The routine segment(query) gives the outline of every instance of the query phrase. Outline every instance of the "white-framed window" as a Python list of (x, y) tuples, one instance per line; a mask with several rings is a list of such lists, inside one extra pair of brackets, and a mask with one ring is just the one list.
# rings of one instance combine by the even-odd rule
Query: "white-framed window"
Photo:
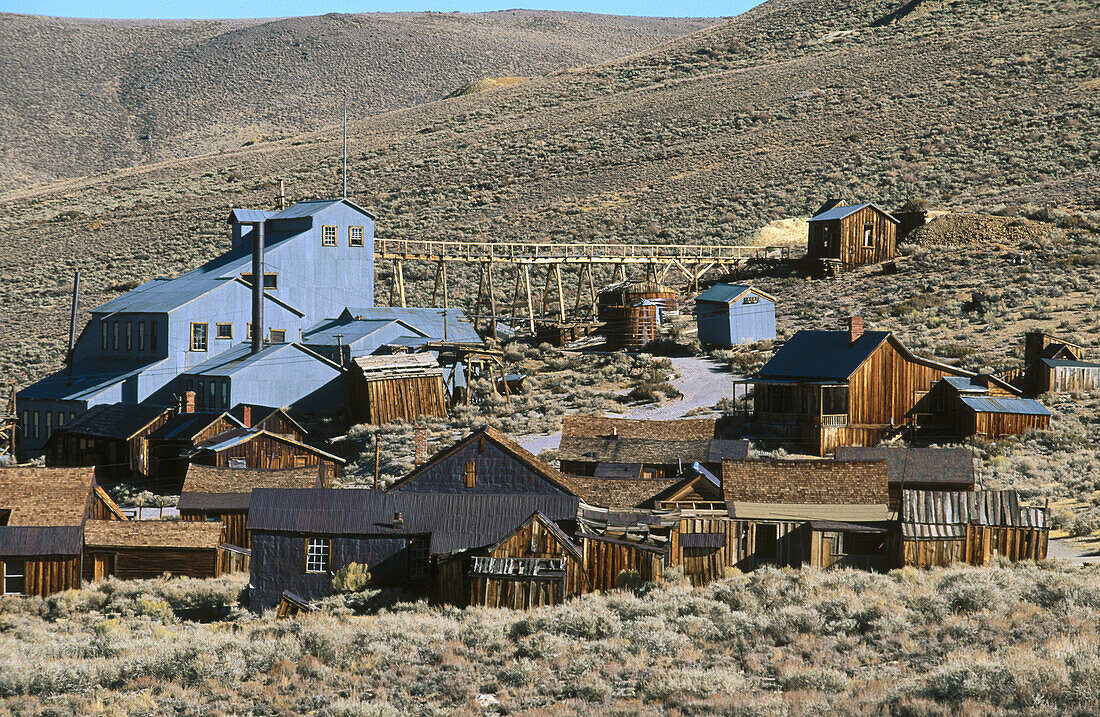
[(326, 538), (306, 538), (306, 556), (305, 571), (308, 573), (327, 573), (329, 569), (331, 546), (330, 540)]
[(0, 577), (3, 580), (1, 585), (3, 594), (25, 594), (26, 590), (26, 583), (25, 576), (26, 564), (24, 559), (18, 558), (5, 558), (0, 564)]
[(208, 324), (200, 322), (191, 322), (191, 351), (208, 351)]
[(218, 323), (216, 331), (216, 339), (233, 339), (233, 323)]
[(350, 226), (348, 230), (349, 231), (348, 238), (350, 247), (364, 247), (364, 227), (360, 226)]
[(322, 228), (322, 245), (334, 247), (337, 246), (337, 227), (333, 225), (324, 225)]

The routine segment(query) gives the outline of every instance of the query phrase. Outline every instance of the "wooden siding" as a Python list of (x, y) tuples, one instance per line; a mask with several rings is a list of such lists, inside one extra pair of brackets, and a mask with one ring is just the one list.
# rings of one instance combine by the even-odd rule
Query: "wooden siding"
[(962, 423), (963, 435), (975, 435), (990, 439), (994, 439), (1023, 433), (1029, 430), (1044, 430), (1049, 427), (1050, 415), (1015, 414), (984, 412), (971, 412), (962, 414)]
[(663, 574), (665, 558), (664, 552), (657, 552), (629, 544), (624, 541), (608, 540), (582, 534), (579, 538), (584, 557), (584, 564), (591, 590), (608, 590), (619, 587), (618, 581), (621, 573), (626, 570), (637, 571), (641, 580), (647, 582), (659, 581)]
[(325, 464), (326, 474), (330, 471), (332, 476), (338, 476), (339, 466), (335, 461), (324, 458), (318, 453), (303, 447), (281, 441), (269, 436), (260, 434), (251, 439), (212, 454), (208, 452), (197, 456), (192, 462), (223, 468), (229, 468), (231, 459), (244, 459), (247, 468), (276, 469), (311, 466)]
[(518, 609), (530, 609), (561, 604), (566, 597), (564, 587), (560, 578), (503, 577), (476, 576), (472, 575), (467, 578), (467, 604), (490, 607)]
[(1047, 529), (1024, 527), (996, 527), (967, 525), (964, 537), (949, 539), (903, 539), (902, 544), (902, 565), (923, 568), (947, 566), (953, 563), (963, 563), (980, 566), (989, 564), (995, 556), (1003, 556), (1014, 562), (1024, 560), (1040, 560), (1046, 558), (1049, 536)]
[(366, 380), (361, 376), (356, 377), (357, 386), (353, 393), (357, 400), (353, 410), (360, 420), (375, 425), (382, 425), (401, 419), (411, 421), (426, 416), (446, 418), (447, 410), (442, 376), (430, 375), (372, 380)]
[[(809, 224), (807, 257), (813, 259), (835, 259), (847, 266), (876, 263), (893, 259), (896, 251), (896, 225), (882, 212), (870, 206), (843, 218), (830, 221), (813, 222)], [(865, 248), (863, 241), (864, 226), (869, 223), (873, 225), (873, 244)], [(829, 239), (826, 246), (826, 233)]]
[(273, 413), (250, 428), (259, 428), (268, 431), (277, 435), (288, 437), (299, 442), (306, 442), (307, 436), (301, 429), (287, 418), (281, 410)]
[(1049, 367), (1044, 364), (1039, 364), (1039, 384), (1037, 393), (1053, 392), (1058, 393), (1074, 393), (1090, 391), (1100, 388), (1100, 367), (1080, 367), (1067, 366)]
[(239, 428), (237, 424), (231, 421), (223, 414), (207, 426), (193, 436), (190, 441), (186, 442), (189, 448), (206, 441), (222, 433)]
[(588, 591), (588, 580), (584, 570), (584, 565), (568, 547), (562, 543), (558, 536), (539, 520), (534, 518), (507, 538), (497, 547), (487, 554), (492, 558), (551, 558), (558, 557), (567, 559), (565, 597), (571, 597)]
[[(25, 594), (43, 597), (70, 589), (77, 589), (81, 587), (81, 556), (55, 555), (45, 555), (25, 558)], [(0, 557), (0, 563), (4, 559)]]
[(238, 550), (231, 549), (225, 546), (219, 546), (216, 554), (215, 573), (214, 577), (241, 572), (250, 572), (250, 563), (251, 557), (249, 553)]
[(227, 511), (218, 513), (190, 511), (180, 512), (180, 518), (185, 521), (208, 522), (212, 515), (217, 515), (223, 527), (222, 536), (222, 542), (247, 549), (251, 548), (250, 534), (246, 529), (247, 511)]
[(86, 549), (83, 570), (83, 578), (88, 581), (95, 580), (95, 556), (113, 556), (113, 570), (107, 573), (122, 580), (139, 579), (154, 579), (168, 572), (174, 576), (183, 576), (195, 578), (220, 577), (218, 556), (216, 549), (191, 549), (148, 547), (120, 548), (93, 548)]

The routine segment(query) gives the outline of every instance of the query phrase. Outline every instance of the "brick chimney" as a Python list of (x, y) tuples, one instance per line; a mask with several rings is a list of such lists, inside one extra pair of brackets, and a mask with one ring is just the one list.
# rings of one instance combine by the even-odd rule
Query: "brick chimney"
[(417, 466), (422, 465), (428, 461), (428, 438), (426, 426), (416, 426), (414, 433), (414, 464)]
[(196, 391), (186, 391), (184, 395), (184, 413), (196, 413)]
[(847, 319), (848, 326), (849, 340), (850, 344), (855, 342), (864, 334), (864, 322), (862, 316), (852, 316)]
[(242, 422), (245, 428), (252, 428), (252, 411), (251, 406), (245, 404), (242, 408)]

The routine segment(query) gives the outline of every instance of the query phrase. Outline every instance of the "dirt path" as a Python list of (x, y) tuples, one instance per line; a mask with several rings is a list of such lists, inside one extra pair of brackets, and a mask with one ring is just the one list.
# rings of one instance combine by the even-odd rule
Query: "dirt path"
[[(682, 398), (657, 404), (646, 404), (627, 407), (620, 417), (657, 420), (666, 420), (680, 418), (695, 408), (710, 408), (723, 398), (732, 397), (732, 381), (734, 377), (724, 363), (701, 357), (671, 358), (676, 375), (670, 382), (684, 394)], [(518, 439), (519, 444), (536, 455), (544, 450), (555, 449), (560, 442), (561, 431), (552, 434), (523, 436)]]
[(1100, 564), (1100, 538), (1073, 539), (1069, 538), (1049, 539), (1047, 556), (1048, 558), (1076, 564)]

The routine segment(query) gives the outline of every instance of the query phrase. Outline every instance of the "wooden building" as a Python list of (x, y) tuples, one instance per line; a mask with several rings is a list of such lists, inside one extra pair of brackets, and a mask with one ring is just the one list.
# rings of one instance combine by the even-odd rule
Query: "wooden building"
[(881, 446), (877, 447), (837, 447), (834, 458), (839, 461), (885, 461), (887, 466), (890, 506), (892, 511), (900, 511), (901, 495), (903, 490), (973, 491), (975, 486), (973, 451), (967, 447), (938, 448), (934, 447)]
[(1019, 390), (999, 378), (983, 375), (972, 377), (945, 377), (934, 386), (930, 398), (932, 414), (930, 423), (942, 427), (955, 436), (962, 437), (974, 436), (988, 440), (993, 440), (1023, 433), (1030, 430), (1044, 430), (1049, 427), (1051, 413), (1036, 400), (1022, 397)]
[(894, 259), (896, 251), (896, 232), (898, 220), (884, 209), (874, 204), (836, 205), (816, 215), (809, 220), (808, 231), (807, 259), (835, 265), (840, 268), (877, 263)]
[(173, 417), (173, 411), (159, 406), (122, 403), (96, 405), (64, 425), (53, 430), (46, 446), (45, 455), (47, 467), (96, 467), (96, 474), (103, 479), (125, 478), (134, 475), (149, 476), (153, 466), (150, 449), (150, 435)]
[[(719, 438), (715, 419), (642, 420), (591, 416), (566, 416), (563, 420), (562, 436), (557, 452), (562, 472), (577, 477), (597, 477), (608, 481), (573, 481), (574, 485), (590, 485), (594, 487), (614, 479), (650, 481), (654, 488), (645, 498), (649, 498), (675, 482), (687, 466), (697, 462), (713, 472), (719, 471), (723, 459), (745, 459), (748, 454), (748, 442), (743, 440), (727, 440)], [(636, 504), (612, 503), (595, 495), (589, 502), (624, 507)]]
[(583, 555), (583, 563), (590, 588), (594, 591), (604, 591), (622, 587), (623, 573), (634, 573), (641, 582), (656, 582), (662, 579), (667, 558), (667, 548), (641, 542), (622, 540), (603, 535), (582, 533), (577, 536)]
[(319, 466), (273, 470), (219, 468), (202, 465), (192, 464), (188, 468), (178, 506), (182, 521), (219, 522), (223, 527), (222, 542), (247, 549), (252, 545), (245, 527), (252, 491), (261, 488), (331, 488), (331, 475), (321, 475)]
[(235, 429), (218, 435), (198, 445), (186, 456), (191, 463), (222, 468), (241, 468), (271, 470), (320, 466), (325, 479), (338, 478), (345, 460), (308, 444), (263, 430), (249, 429)]
[(199, 445), (223, 433), (248, 427), (227, 412), (203, 412), (185, 411), (172, 416), (148, 436), (152, 457), (151, 476), (161, 481), (182, 483), (183, 478), (186, 474), (189, 460), (185, 457)]
[(576, 495), (572, 481), (557, 470), (521, 447), (494, 428), (486, 427), (467, 436), (453, 445), (435, 454), (431, 458), (389, 487), (388, 492), (405, 492), (451, 494), (523, 494)]
[(850, 317), (848, 331), (797, 331), (756, 374), (745, 382), (753, 386), (753, 425), (761, 435), (796, 444), (803, 450), (823, 456), (844, 445), (874, 446), (890, 433), (932, 417), (933, 408), (927, 394), (944, 376), (975, 377), (974, 373), (912, 354), (891, 332), (865, 331), (861, 317)]
[(254, 404), (246, 404), (242, 403), (235, 406), (229, 411), (230, 415), (239, 421), (243, 427), (258, 430), (262, 430), (301, 442), (306, 442), (309, 437), (308, 431), (291, 415), (289, 408), (279, 408)]
[(590, 586), (585, 571), (583, 554), (570, 537), (553, 521), (537, 510), (523, 523), (493, 544), (482, 548), (468, 550), (440, 559), (437, 570), (435, 595), (439, 601), (461, 606), (474, 605), (523, 609), (560, 604), (568, 598), (590, 591)]
[(906, 490), (903, 494), (901, 521), (901, 563), (906, 566), (928, 568), (960, 563), (975, 565), (988, 565), (998, 555), (1013, 561), (1045, 559), (1047, 552), (1050, 522), (1047, 508), (1022, 506), (1018, 493), (1012, 490), (963, 492)]
[(81, 581), (84, 525), (88, 520), (125, 521), (125, 517), (102, 489), (95, 485), (93, 468), (48, 468), (14, 467), (0, 469), (0, 594), (19, 594), (45, 596), (65, 590), (80, 588)]
[(381, 425), (398, 420), (415, 421), (423, 417), (446, 417), (447, 411), (443, 369), (430, 353), (382, 356), (366, 356), (353, 359), (348, 375), (351, 414), (355, 421)]
[(200, 578), (220, 577), (228, 564), (228, 572), (247, 569), (247, 557), (235, 560), (231, 556), (241, 554), (222, 547), (221, 524), (162, 520), (109, 521), (89, 520), (84, 528), (83, 579), (97, 582), (108, 577), (123, 579), (150, 579), (166, 575)]
[(1023, 366), (999, 375), (1021, 391), (1025, 396), (1034, 397), (1048, 393), (1072, 393), (1093, 391), (1100, 388), (1100, 363), (1085, 361), (1083, 348), (1077, 344), (1039, 330), (1032, 330), (1025, 334)]
[[(522, 582), (538, 582), (542, 570), (566, 573), (566, 589), (578, 589), (582, 582), (569, 582), (568, 572), (577, 568), (577, 556), (563, 545), (561, 534), (568, 535), (576, 521), (579, 499), (560, 493), (457, 493), (400, 491), (301, 489), (258, 489), (253, 491), (247, 524), (252, 546), (250, 607), (259, 612), (276, 606), (287, 589), (309, 601), (331, 594), (334, 572), (353, 562), (369, 566), (373, 585), (394, 586), (441, 601), (464, 604), (472, 598), (500, 601), (519, 598), (517, 591), (500, 588), (508, 565), (517, 566)], [(532, 584), (523, 590), (524, 599), (539, 601), (557, 593)], [(511, 563), (472, 562), (476, 557), (515, 561)], [(524, 537), (538, 541), (534, 549), (522, 546)], [(464, 552), (470, 561), (447, 560)], [(562, 550), (570, 559), (562, 562)], [(549, 527), (552, 522), (561, 532)]]
[(698, 295), (695, 300), (695, 310), (699, 341), (704, 345), (728, 347), (740, 344), (774, 339), (776, 335), (775, 326), (775, 308), (776, 298), (752, 286), (719, 283), (712, 286)]

